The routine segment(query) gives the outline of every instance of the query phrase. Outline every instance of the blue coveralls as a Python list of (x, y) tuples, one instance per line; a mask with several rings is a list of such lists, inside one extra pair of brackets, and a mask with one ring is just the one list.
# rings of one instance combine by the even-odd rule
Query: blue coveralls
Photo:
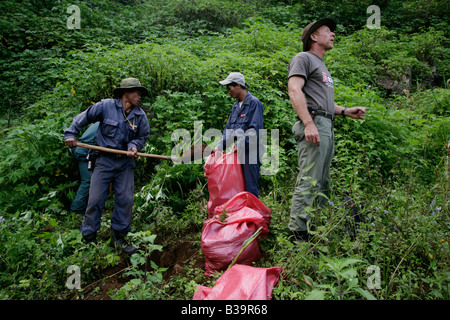
[(255, 97), (248, 91), (241, 107), (238, 100), (233, 105), (231, 112), (224, 129), (222, 139), (217, 145), (218, 149), (225, 150), (233, 144), (236, 137), (236, 143), (238, 150), (238, 156), (242, 167), (246, 191), (251, 193), (259, 198), (259, 185), (260, 169), (261, 163), (260, 159), (263, 153), (263, 147), (260, 143), (260, 129), (264, 129), (263, 120), (263, 106), (259, 99)]
[[(97, 159), (91, 179), (89, 198), (84, 220), (80, 228), (82, 235), (87, 236), (97, 231), (100, 227), (100, 220), (108, 192), (109, 184), (112, 183), (115, 193), (115, 205), (111, 220), (111, 228), (120, 233), (125, 234), (130, 231), (131, 224), (134, 187), (134, 173), (135, 163), (133, 159), (126, 156), (106, 153), (101, 153)], [(100, 122), (99, 128), (96, 139), (98, 145), (102, 147), (124, 150), (128, 150), (134, 147), (139, 151), (143, 148), (150, 134), (147, 116), (141, 108), (135, 106), (125, 118), (121, 99), (105, 99), (93, 105), (80, 114), (74, 117), (72, 124), (64, 133), (64, 138), (75, 138), (83, 127), (90, 123)]]

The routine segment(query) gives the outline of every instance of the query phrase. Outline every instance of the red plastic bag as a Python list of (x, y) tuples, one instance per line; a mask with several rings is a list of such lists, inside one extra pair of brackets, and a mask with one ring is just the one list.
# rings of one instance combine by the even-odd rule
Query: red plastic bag
[(239, 163), (238, 156), (236, 152), (224, 153), (214, 162), (214, 153), (209, 156), (204, 166), (205, 173), (204, 174), (208, 181), (208, 189), (210, 197), (207, 206), (208, 214), (213, 215), (215, 207), (224, 203), (237, 194), (245, 190), (245, 184), (243, 176), (241, 164)]
[[(269, 208), (259, 199), (251, 193), (245, 191), (239, 193), (230, 199), (225, 203), (216, 207), (214, 210), (214, 215), (220, 214), (225, 211), (228, 214), (239, 210), (244, 207), (248, 207), (260, 213), (264, 218), (268, 227), (270, 225), (272, 212), (270, 208)], [(208, 217), (212, 218), (213, 214)]]
[[(263, 237), (267, 235), (269, 231), (263, 216), (251, 208), (244, 207), (228, 216), (224, 222), (219, 221), (217, 215), (215, 218), (207, 219), (204, 224), (201, 239), (201, 248), (205, 258), (205, 274), (210, 275), (218, 271), (225, 270), (236, 257), (242, 248), (244, 241), (248, 239), (262, 226), (259, 237)], [(259, 248), (258, 238), (252, 241), (239, 256), (236, 263), (250, 265), (251, 263), (260, 259), (261, 255)]]
[(281, 267), (259, 268), (237, 264), (232, 267), (221, 275), (213, 288), (202, 286), (197, 286), (198, 291), (194, 295), (193, 300), (267, 300), (271, 299), (273, 288), (277, 284), (278, 278), (283, 269)]

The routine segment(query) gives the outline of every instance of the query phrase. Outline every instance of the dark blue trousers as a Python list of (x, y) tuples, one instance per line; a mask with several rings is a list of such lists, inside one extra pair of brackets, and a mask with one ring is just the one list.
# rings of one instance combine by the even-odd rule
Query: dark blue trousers
[(115, 194), (115, 205), (111, 219), (111, 228), (120, 233), (126, 233), (130, 231), (132, 215), (132, 210), (134, 190), (134, 173), (135, 163), (133, 159), (125, 157), (118, 159), (115, 155), (109, 156), (100, 155), (97, 160), (91, 178), (91, 183), (89, 193), (89, 199), (85, 214), (85, 218), (80, 228), (82, 235), (86, 236), (95, 232), (100, 228), (100, 222), (107, 195), (108, 195), (109, 184), (112, 183)]
[(255, 165), (255, 159), (250, 160), (249, 153), (246, 152), (245, 157), (245, 163), (241, 164), (245, 183), (245, 190), (253, 194), (258, 198), (259, 196), (259, 188), (260, 168), (261, 164), (258, 157)]

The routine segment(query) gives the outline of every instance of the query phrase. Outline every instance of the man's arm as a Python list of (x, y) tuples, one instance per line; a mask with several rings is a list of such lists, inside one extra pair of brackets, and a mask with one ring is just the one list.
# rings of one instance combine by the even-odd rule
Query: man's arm
[(229, 140), (233, 139), (234, 135), (232, 134), (227, 134), (227, 130), (230, 130), (231, 126), (230, 124), (231, 114), (230, 114), (225, 125), (225, 127), (223, 131), (222, 136), (218, 143), (217, 143), (215, 148), (214, 148), (213, 152), (220, 151), (224, 151), (229, 145)]
[(297, 114), (303, 123), (305, 127), (305, 137), (307, 142), (315, 143), (318, 146), (320, 146), (320, 138), (319, 133), (311, 116), (307, 108), (306, 99), (302, 89), (305, 83), (305, 78), (298, 76), (293, 76), (289, 78), (288, 85), (288, 91), (292, 106), (294, 110)]
[(77, 134), (78, 135), (82, 128), (88, 124), (86, 114), (88, 113), (85, 111), (80, 114), (74, 117), (73, 121), (71, 125), (68, 129), (65, 130), (64, 135), (65, 141), (65, 145), (72, 148), (72, 147), (76, 147), (78, 142), (76, 138)]
[[(341, 115), (348, 116), (354, 119), (363, 119), (365, 115), (366, 111), (366, 109), (365, 107), (361, 107), (345, 108), (340, 106), (336, 104), (335, 105), (335, 114), (337, 115)], [(344, 113), (341, 112), (344, 111)]]
[(100, 118), (102, 111), (103, 103), (104, 102), (100, 101), (76, 116), (74, 118), (70, 127), (64, 131), (65, 145), (71, 147), (76, 147), (78, 142), (76, 138), (82, 128), (89, 124), (89, 123), (93, 123), (100, 120)]

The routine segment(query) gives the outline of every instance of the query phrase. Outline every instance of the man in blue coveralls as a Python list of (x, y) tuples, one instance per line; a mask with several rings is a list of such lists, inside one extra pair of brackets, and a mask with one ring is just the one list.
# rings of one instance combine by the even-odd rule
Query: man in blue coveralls
[(135, 164), (134, 160), (137, 156), (137, 152), (143, 148), (150, 134), (149, 126), (146, 114), (139, 106), (141, 97), (148, 96), (148, 90), (135, 78), (126, 78), (121, 81), (121, 86), (113, 90), (113, 94), (118, 99), (105, 99), (93, 105), (75, 117), (70, 127), (64, 132), (65, 144), (70, 147), (75, 147), (77, 143), (76, 137), (82, 128), (91, 123), (99, 121), (100, 123), (96, 138), (98, 146), (128, 151), (126, 155), (107, 153), (99, 153), (91, 179), (88, 204), (80, 230), (86, 242), (96, 242), (97, 231), (100, 227), (100, 221), (110, 183), (112, 183), (115, 193), (115, 205), (111, 220), (111, 245), (121, 248), (125, 254), (133, 254), (137, 248), (127, 244), (124, 238), (130, 230), (131, 225), (134, 188), (134, 172)]
[(260, 158), (263, 152), (263, 147), (260, 143), (260, 129), (264, 129), (263, 122), (263, 106), (259, 99), (252, 95), (246, 88), (246, 84), (244, 76), (240, 73), (236, 72), (231, 72), (227, 78), (219, 83), (226, 86), (230, 96), (236, 100), (232, 108), (231, 113), (227, 121), (221, 140), (214, 150), (217, 156), (219, 150), (222, 151), (227, 149), (236, 139), (236, 143), (232, 147), (231, 152), (237, 151), (239, 159), (242, 167), (246, 191), (251, 193), (259, 198), (259, 185), (260, 169), (261, 163)]

